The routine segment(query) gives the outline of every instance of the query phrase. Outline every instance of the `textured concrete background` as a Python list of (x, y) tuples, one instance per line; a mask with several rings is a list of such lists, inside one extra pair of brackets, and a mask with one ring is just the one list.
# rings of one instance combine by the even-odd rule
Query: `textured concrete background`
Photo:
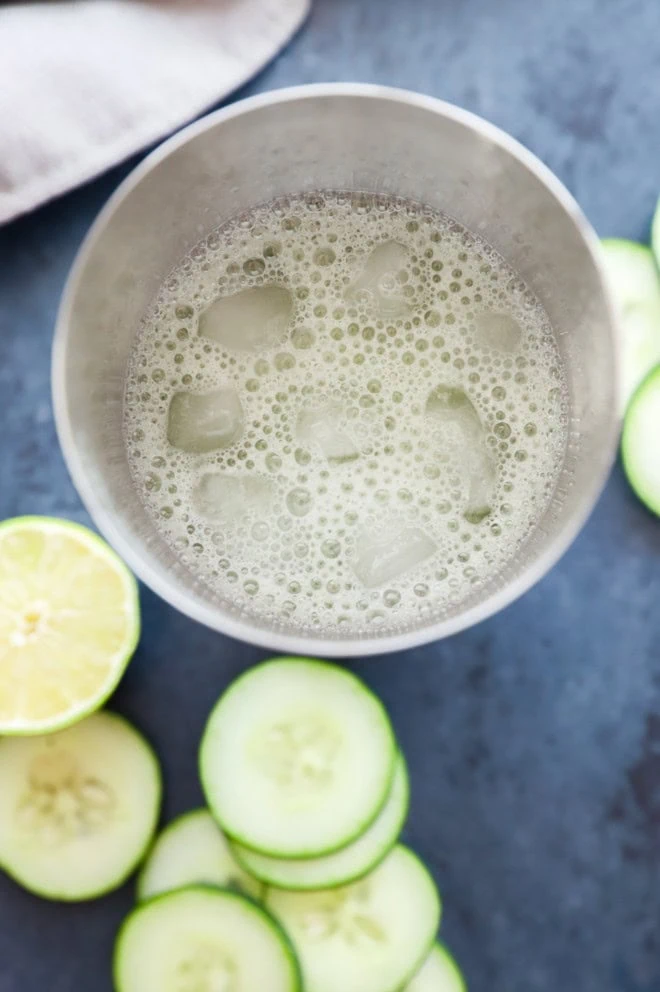
[[(660, 525), (635, 502), (617, 468), (589, 525), (561, 564), (532, 592), (501, 615), (443, 644), (354, 665), (387, 702), (410, 762), (414, 797), (407, 838), (430, 863), (446, 900), (444, 934), (462, 963), (473, 992), (660, 992)], [(356, 79), (414, 88), (464, 105), (507, 129), (539, 154), (571, 188), (600, 232), (644, 239), (660, 181), (660, 7), (652, 0), (318, 0), (311, 20), (287, 51), (243, 93), (303, 82)], [(128, 170), (128, 165), (0, 231), (0, 393), (2, 397), (0, 514), (53, 513), (86, 520), (57, 449), (49, 398), (49, 349), (57, 301), (74, 252), (98, 209)], [(145, 634), (115, 703), (154, 740), (165, 765), (168, 817), (200, 802), (194, 752), (206, 713), (231, 676), (267, 654), (203, 630), (144, 592)], [(109, 959), (115, 928), (131, 903), (131, 887), (90, 906), (69, 907), (39, 902), (0, 878), (0, 992), (110, 992)]]

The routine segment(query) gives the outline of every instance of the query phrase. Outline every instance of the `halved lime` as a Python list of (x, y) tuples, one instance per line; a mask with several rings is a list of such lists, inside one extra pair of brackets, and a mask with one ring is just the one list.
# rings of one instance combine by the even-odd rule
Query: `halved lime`
[(68, 726), (100, 707), (115, 689), (138, 643), (140, 620), (137, 584), (132, 574), (105, 542), (83, 526), (59, 519), (42, 517), (20, 517), (0, 523), (0, 735), (45, 734)]

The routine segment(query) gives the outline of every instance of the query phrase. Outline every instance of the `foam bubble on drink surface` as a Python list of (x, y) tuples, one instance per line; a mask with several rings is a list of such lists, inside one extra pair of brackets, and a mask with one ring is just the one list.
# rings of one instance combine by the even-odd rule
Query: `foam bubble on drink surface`
[(200, 242), (169, 276), (143, 320), (130, 362), (125, 393), (125, 439), (135, 485), (165, 539), (188, 568), (234, 608), (277, 628), (356, 634), (401, 631), (428, 621), (474, 597), (514, 555), (550, 501), (565, 449), (567, 404), (564, 374), (547, 315), (533, 294), (496, 252), (453, 220), (418, 204), (398, 198), (330, 192), (276, 200), (235, 219)]

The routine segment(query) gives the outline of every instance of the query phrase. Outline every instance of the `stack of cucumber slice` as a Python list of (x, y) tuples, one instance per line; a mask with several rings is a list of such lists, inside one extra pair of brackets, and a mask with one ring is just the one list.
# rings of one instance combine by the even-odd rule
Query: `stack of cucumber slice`
[(359, 679), (337, 665), (304, 659), (282, 658), (266, 662), (239, 677), (218, 701), (207, 723), (200, 750), (200, 777), (209, 808), (188, 813), (169, 825), (155, 843), (137, 882), (138, 906), (120, 929), (115, 952), (115, 981), (118, 992), (161, 992), (166, 988), (204, 992), (426, 992), (465, 992), (463, 977), (444, 946), (435, 943), (442, 905), (434, 883), (423, 863), (398, 841), (408, 810), (409, 793), (407, 767), (382, 704)]
[(610, 285), (619, 313), (621, 333), (620, 351), (621, 367), (621, 411), (624, 416), (622, 451), (624, 470), (633, 489), (645, 505), (655, 514), (660, 515), (660, 447), (656, 439), (660, 415), (660, 278), (658, 267), (660, 260), (660, 203), (653, 221), (651, 247), (622, 239), (607, 239), (602, 242), (604, 262)]
[(337, 665), (295, 657), (268, 661), (240, 676), (220, 698), (209, 718), (200, 747), (200, 775), (209, 809), (197, 809), (172, 822), (152, 844), (160, 808), (162, 775), (152, 750), (138, 731), (121, 718), (104, 710), (56, 734), (0, 739), (0, 863), (22, 886), (43, 897), (70, 901), (95, 898), (122, 884), (152, 846), (137, 882), (138, 905), (123, 924), (115, 944), (114, 973), (116, 992), (395, 992), (466, 992), (461, 974), (445, 948), (435, 943), (441, 915), (441, 900), (430, 873), (414, 853), (398, 842), (410, 804), (407, 768), (383, 705), (358, 678)]

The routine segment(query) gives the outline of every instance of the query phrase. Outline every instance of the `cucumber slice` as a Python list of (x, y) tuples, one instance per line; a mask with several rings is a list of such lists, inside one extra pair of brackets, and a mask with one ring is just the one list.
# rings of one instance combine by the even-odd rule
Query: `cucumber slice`
[(269, 885), (301, 892), (332, 888), (352, 882), (373, 870), (396, 844), (408, 813), (409, 792), (408, 773), (403, 755), (399, 753), (394, 774), (394, 779), (387, 801), (374, 821), (364, 834), (348, 846), (319, 858), (299, 859), (272, 858), (233, 842), (232, 848), (238, 862), (252, 875)]
[(220, 698), (209, 718), (200, 750), (200, 774), (207, 802), (224, 831), (245, 846), (274, 857), (308, 858), (326, 854), (348, 845), (374, 821), (390, 792), (397, 750), (390, 722), (381, 703), (356, 676), (333, 664), (297, 658), (281, 658), (268, 661), (242, 675)]
[(660, 198), (659, 198), (656, 205), (651, 227), (651, 247), (654, 254), (657, 265), (660, 267)]
[(607, 239), (602, 242), (604, 263), (615, 302), (619, 310), (621, 325), (621, 412), (623, 413), (634, 391), (651, 368), (660, 361), (660, 280), (654, 254), (647, 246), (621, 239)]
[(291, 948), (280, 928), (270, 916), (248, 898), (227, 890), (199, 887), (191, 887), (162, 895), (144, 903), (131, 913), (120, 930), (115, 947), (114, 962), (114, 979), (117, 992), (234, 992), (301, 992), (299, 969)]
[(467, 988), (463, 977), (455, 961), (443, 945), (436, 944), (419, 972), (405, 988), (402, 992), (467, 992)]
[(622, 440), (622, 454), (624, 470), (633, 489), (642, 502), (654, 513), (660, 516), (660, 449), (658, 445), (658, 430), (660, 423), (660, 366), (657, 366), (647, 377), (635, 392), (631, 401), (625, 418)]
[(161, 797), (160, 770), (153, 751), (141, 735), (125, 719), (104, 710), (70, 728), (49, 736), (0, 739), (0, 864), (20, 885), (45, 898), (74, 901), (98, 897), (122, 884), (143, 857), (156, 829)]
[(282, 924), (292, 941), (301, 965), (305, 992), (395, 992), (417, 972), (434, 942), (440, 919), (440, 900), (435, 886), (426, 868), (410, 850), (398, 845), (370, 875), (346, 887), (308, 893), (268, 889), (265, 904)]
[(205, 809), (199, 809), (178, 817), (167, 826), (156, 841), (138, 878), (137, 889), (138, 900), (144, 900), (169, 891), (198, 884), (215, 885), (236, 890), (257, 899), (262, 895), (262, 885), (244, 871), (233, 856), (228, 843), (209, 812)]
[(271, 858), (236, 843), (232, 844), (234, 854), (245, 870), (269, 885), (291, 890), (306, 891), (335, 887), (356, 880), (373, 870), (383, 859), (396, 843), (407, 815), (409, 802), (409, 786), (407, 770), (403, 756), (399, 753), (391, 791), (384, 806), (376, 819), (362, 836), (344, 848), (334, 853), (314, 859), (303, 860), (299, 859), (291, 860)]

